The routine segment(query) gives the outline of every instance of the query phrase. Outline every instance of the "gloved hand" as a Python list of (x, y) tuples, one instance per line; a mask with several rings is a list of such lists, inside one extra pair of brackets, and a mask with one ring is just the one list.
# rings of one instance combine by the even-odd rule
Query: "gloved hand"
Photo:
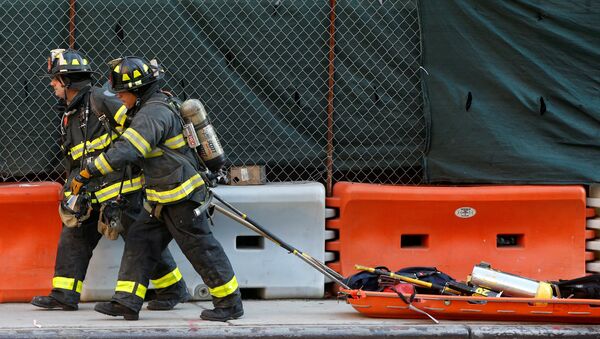
[(73, 195), (75, 195), (79, 194), (80, 190), (88, 183), (91, 177), (91, 175), (87, 168), (84, 168), (83, 170), (72, 179), (70, 185), (70, 189)]

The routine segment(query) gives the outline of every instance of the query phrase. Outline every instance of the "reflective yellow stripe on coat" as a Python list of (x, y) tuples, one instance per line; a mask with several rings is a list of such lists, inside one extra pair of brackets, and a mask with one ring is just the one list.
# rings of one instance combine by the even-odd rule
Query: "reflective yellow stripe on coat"
[[(104, 134), (99, 137), (87, 142), (86, 143), (86, 152), (92, 152), (104, 149), (111, 144), (111, 140), (117, 139), (118, 135), (113, 133), (111, 137), (109, 134)], [(72, 159), (75, 160), (79, 159), (83, 154), (83, 147), (84, 143), (82, 142), (75, 146), (70, 149), (70, 154)]]
[[(109, 186), (103, 188), (95, 192), (94, 193), (98, 202), (103, 202), (115, 197), (118, 195), (121, 188), (121, 182), (117, 182)], [(133, 192), (142, 189), (142, 176), (134, 178), (130, 180), (124, 180), (122, 188), (122, 194)]]
[(139, 151), (142, 156), (146, 156), (151, 150), (150, 144), (138, 132), (132, 128), (128, 128), (121, 136), (128, 141)]
[(101, 153), (94, 161), (94, 166), (99, 170), (102, 175), (105, 175), (114, 171), (112, 167), (110, 165), (105, 157), (104, 153)]
[(119, 108), (119, 110), (115, 113), (114, 118), (115, 121), (118, 125), (123, 126), (125, 125), (126, 119), (127, 108), (124, 105)]
[[(180, 134), (176, 136), (168, 139), (167, 139), (164, 144), (167, 148), (175, 150), (180, 148), (186, 145), (187, 143), (184, 137), (183, 138), (183, 134)], [(152, 158), (160, 156), (161, 156), (165, 153), (158, 147), (156, 147), (149, 152), (144, 155), (145, 158)]]
[(182, 199), (194, 192), (195, 189), (202, 186), (204, 182), (199, 174), (195, 174), (176, 188), (166, 191), (159, 191), (152, 189), (146, 189), (146, 193), (148, 201), (156, 202), (161, 203), (169, 203), (177, 201)]
[(182, 147), (186, 145), (186, 141), (182, 133), (174, 137), (167, 139), (164, 143), (165, 146), (171, 149), (177, 149)]

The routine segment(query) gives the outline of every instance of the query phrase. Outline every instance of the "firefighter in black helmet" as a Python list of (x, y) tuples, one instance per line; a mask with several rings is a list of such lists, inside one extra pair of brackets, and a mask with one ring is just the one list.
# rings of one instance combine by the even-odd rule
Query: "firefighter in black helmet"
[(123, 316), (129, 320), (137, 319), (143, 300), (144, 291), (148, 283), (149, 273), (159, 256), (160, 251), (174, 238), (178, 245), (207, 285), (213, 299), (214, 309), (202, 311), (200, 317), (205, 320), (224, 321), (241, 317), (243, 313), (241, 295), (233, 269), (223, 249), (212, 233), (208, 225), (206, 212), (195, 218), (193, 211), (203, 202), (206, 192), (205, 184), (199, 173), (200, 166), (185, 140), (179, 115), (170, 105), (172, 98), (161, 91), (158, 80), (162, 77), (163, 69), (155, 62), (150, 62), (138, 57), (126, 57), (110, 62), (110, 80), (112, 89), (133, 115), (131, 124), (109, 150), (97, 156), (73, 181), (71, 187), (75, 192), (88, 185), (91, 179), (112, 173), (129, 162), (140, 161), (146, 179), (146, 196), (150, 206), (130, 227), (118, 279), (122, 287), (117, 290), (111, 301), (97, 304), (94, 310), (112, 316)]
[[(129, 174), (119, 173), (90, 182), (86, 193), (78, 195), (83, 199), (74, 205), (63, 204), (59, 209), (63, 225), (58, 247), (54, 277), (52, 281), (53, 288), (49, 296), (35, 296), (30, 303), (36, 306), (49, 309), (77, 310), (84, 279), (94, 249), (102, 236), (99, 225), (110, 226), (101, 230), (108, 236), (117, 236), (120, 230), (123, 235), (132, 221), (141, 210), (142, 198), (141, 170), (133, 165)], [(124, 128), (126, 109), (114, 95), (107, 95), (104, 89), (92, 86), (92, 70), (88, 59), (75, 50), (56, 49), (51, 52), (48, 62), (47, 76), (51, 77), (51, 85), (60, 101), (58, 108), (63, 115), (61, 122), (61, 147), (67, 159), (67, 178), (64, 192), (65, 200), (75, 197), (69, 189), (69, 183), (91, 157), (110, 147), (111, 143)], [(165, 310), (171, 309), (179, 302), (189, 300), (189, 295), (185, 283), (169, 251), (165, 250), (151, 278), (156, 288), (156, 299), (149, 303), (148, 309)], [(104, 124), (97, 116), (103, 116)]]

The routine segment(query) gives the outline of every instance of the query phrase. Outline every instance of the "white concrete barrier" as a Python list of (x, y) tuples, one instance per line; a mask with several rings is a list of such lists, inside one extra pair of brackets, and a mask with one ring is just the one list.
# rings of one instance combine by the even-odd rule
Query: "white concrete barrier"
[[(296, 182), (292, 183), (274, 183), (252, 186), (219, 186), (214, 191), (225, 200), (246, 214), (266, 229), (284, 241), (322, 262), (325, 256), (324, 246), (325, 240), (325, 191), (323, 185), (313, 182)], [(285, 298), (322, 298), (324, 291), (324, 276), (292, 254), (242, 225), (216, 212), (212, 228), (216, 238), (220, 241), (231, 261), (241, 289), (252, 289), (251, 294), (264, 299)], [(87, 274), (82, 293), (82, 301), (107, 300), (113, 295), (124, 244), (121, 239), (114, 241), (102, 239), (95, 251)], [(205, 285), (175, 243), (171, 242), (169, 247), (186, 281), (191, 294), (197, 299), (203, 299), (207, 297)]]

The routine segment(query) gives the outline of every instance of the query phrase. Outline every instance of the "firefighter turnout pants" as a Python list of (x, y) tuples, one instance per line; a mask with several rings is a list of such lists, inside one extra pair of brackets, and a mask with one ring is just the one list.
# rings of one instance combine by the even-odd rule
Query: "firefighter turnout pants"
[[(53, 287), (50, 296), (65, 304), (73, 306), (78, 304), (88, 266), (94, 250), (102, 236), (97, 230), (97, 224), (99, 216), (99, 208), (94, 208), (89, 218), (82, 222), (81, 226), (72, 228), (63, 226), (58, 245), (54, 277), (52, 283)], [(159, 257), (158, 263), (152, 272), (150, 278), (156, 288), (156, 298), (161, 300), (174, 299), (181, 299), (187, 292), (186, 287), (178, 268), (169, 250), (165, 248)], [(126, 234), (141, 208), (133, 208), (124, 211), (122, 221)]]
[(199, 204), (190, 200), (162, 206), (160, 218), (154, 217), (147, 211), (142, 211), (138, 219), (130, 227), (120, 268), (117, 287), (112, 300), (133, 310), (139, 312), (142, 306), (149, 278), (149, 274), (160, 258), (159, 254), (173, 238), (191, 263), (209, 289), (214, 306), (218, 308), (224, 308), (233, 306), (241, 302), (241, 295), (232, 266), (222, 247), (213, 234), (209, 227), (206, 214), (195, 218), (193, 211)]

